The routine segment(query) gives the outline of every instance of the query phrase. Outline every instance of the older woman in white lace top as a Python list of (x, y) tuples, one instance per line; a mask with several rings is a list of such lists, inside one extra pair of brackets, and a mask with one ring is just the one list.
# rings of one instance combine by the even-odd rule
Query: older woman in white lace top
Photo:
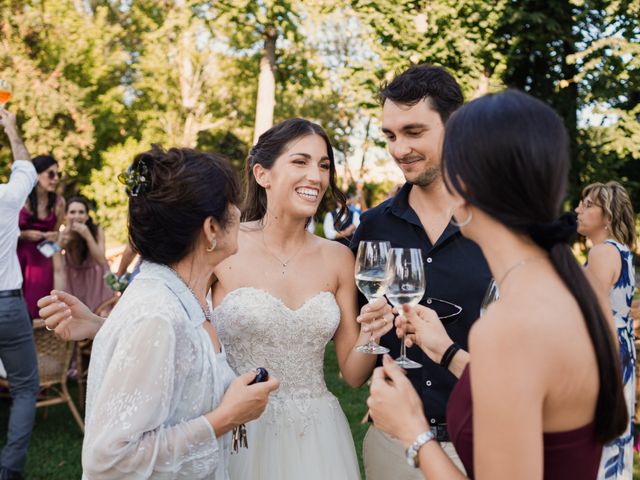
[[(129, 232), (132, 243), (145, 260), (141, 273), (127, 289), (111, 314), (95, 337), (88, 382), (85, 436), (82, 457), (84, 479), (228, 479), (229, 433), (235, 426), (257, 418), (266, 407), (269, 393), (279, 385), (276, 379), (250, 386), (256, 372), (248, 372), (236, 379), (226, 360), (226, 355), (210, 322), (210, 314), (205, 298), (215, 265), (236, 252), (239, 222), (238, 189), (233, 173), (227, 163), (216, 156), (185, 149), (172, 149), (167, 152), (155, 148), (136, 157), (128, 172), (122, 176), (129, 195)], [(91, 337), (100, 326), (101, 318), (88, 315), (76, 298), (60, 291), (40, 301), (48, 325), (65, 338)]]

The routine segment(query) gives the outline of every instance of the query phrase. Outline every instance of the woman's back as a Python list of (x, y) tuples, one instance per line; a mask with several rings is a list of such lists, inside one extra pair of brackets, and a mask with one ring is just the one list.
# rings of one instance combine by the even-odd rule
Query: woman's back
[[(582, 438), (570, 438), (576, 448), (599, 452), (601, 447), (595, 441), (594, 428), (587, 428), (594, 420), (599, 384), (595, 353), (580, 308), (547, 259), (535, 259), (514, 270), (501, 287), (500, 301), (489, 306), (483, 318), (476, 323), (470, 334), (470, 378), (461, 383), (452, 395), (449, 416), (450, 430), (457, 449), (469, 472), (483, 472), (483, 478), (498, 478), (510, 470), (514, 475), (526, 465), (526, 471), (533, 478), (541, 478), (545, 471), (545, 465), (537, 460), (546, 454), (547, 441), (560, 435), (560, 445), (567, 446), (561, 432), (575, 434), (577, 429)], [(471, 450), (477, 452), (481, 444), (481, 454), (472, 462)], [(494, 451), (486, 445), (502, 445), (500, 451)], [(503, 435), (508, 435), (511, 440), (505, 447)], [(473, 417), (470, 410), (471, 391), (473, 398)], [(545, 432), (544, 445), (539, 432)], [(562, 469), (565, 464), (556, 462)]]

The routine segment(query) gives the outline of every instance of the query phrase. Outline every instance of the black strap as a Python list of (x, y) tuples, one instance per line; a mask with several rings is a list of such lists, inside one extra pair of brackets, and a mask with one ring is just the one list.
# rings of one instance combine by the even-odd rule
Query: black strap
[(455, 355), (461, 348), (461, 346), (454, 342), (447, 349), (444, 353), (439, 364), (443, 367), (448, 369), (450, 363)]

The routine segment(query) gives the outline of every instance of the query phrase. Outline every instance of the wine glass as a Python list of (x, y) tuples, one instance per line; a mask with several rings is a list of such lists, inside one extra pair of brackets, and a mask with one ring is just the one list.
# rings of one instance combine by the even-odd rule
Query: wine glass
[[(387, 268), (388, 252), (390, 249), (390, 243), (385, 241), (360, 241), (358, 248), (355, 269), (355, 279), (357, 287), (370, 302), (383, 296), (386, 290), (387, 276)], [(368, 343), (364, 345), (357, 346), (354, 350), (361, 353), (374, 354), (383, 354), (389, 352), (389, 349), (378, 344), (372, 334)]]
[[(424, 266), (422, 258), (421, 250), (413, 248), (409, 249), (392, 248), (389, 253), (389, 259), (388, 263), (389, 273), (389, 278), (386, 295), (389, 300), (400, 313), (403, 305), (416, 306), (425, 294), (425, 285)], [(396, 363), (400, 366), (406, 369), (413, 369), (422, 367), (421, 364), (410, 359), (406, 355), (406, 347), (403, 336), (400, 346), (400, 356), (396, 359)]]
[(6, 80), (0, 79), (0, 108), (4, 108), (5, 104), (9, 101), (12, 95), (12, 87), (10, 82)]
[(490, 283), (486, 291), (480, 307), (480, 316), (482, 317), (490, 304), (499, 299), (499, 289), (495, 279), (492, 278)]

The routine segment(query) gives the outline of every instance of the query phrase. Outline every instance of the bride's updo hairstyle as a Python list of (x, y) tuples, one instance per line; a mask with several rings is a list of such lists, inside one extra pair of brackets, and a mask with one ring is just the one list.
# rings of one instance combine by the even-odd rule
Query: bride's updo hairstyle
[(224, 229), (229, 221), (229, 205), (238, 205), (240, 198), (239, 186), (230, 164), (218, 155), (185, 148), (172, 148), (167, 151), (154, 145), (151, 150), (138, 154), (127, 172), (121, 176), (121, 181), (126, 184), (129, 197), (129, 212), (128, 221), (130, 241), (143, 259), (160, 264), (171, 265), (181, 260), (193, 250), (204, 222), (209, 217), (213, 217)]
[(299, 138), (310, 135), (318, 135), (325, 142), (330, 163), (329, 189), (340, 209), (340, 214), (335, 218), (341, 218), (346, 208), (346, 199), (344, 193), (337, 187), (334, 153), (329, 139), (325, 131), (319, 125), (300, 118), (292, 118), (277, 124), (261, 135), (256, 143), (250, 151), (246, 161), (245, 170), (245, 194), (242, 211), (242, 221), (246, 222), (260, 220), (264, 217), (267, 211), (267, 198), (265, 189), (258, 184), (253, 173), (253, 167), (258, 163), (265, 169), (270, 170), (279, 156), (284, 152), (287, 146)]
[(501, 93), (484, 96), (465, 105), (452, 115), (446, 124), (442, 166), (447, 188), (454, 191), (468, 202), (514, 231), (528, 235), (548, 252), (555, 269), (580, 306), (596, 354), (600, 385), (595, 414), (596, 438), (602, 442), (612, 440), (624, 432), (627, 422), (627, 411), (622, 389), (621, 372), (615, 341), (593, 289), (566, 242), (572, 229), (569, 222), (558, 220), (562, 202), (565, 197), (569, 164), (567, 135), (561, 119), (547, 104), (521, 92), (511, 90)]

